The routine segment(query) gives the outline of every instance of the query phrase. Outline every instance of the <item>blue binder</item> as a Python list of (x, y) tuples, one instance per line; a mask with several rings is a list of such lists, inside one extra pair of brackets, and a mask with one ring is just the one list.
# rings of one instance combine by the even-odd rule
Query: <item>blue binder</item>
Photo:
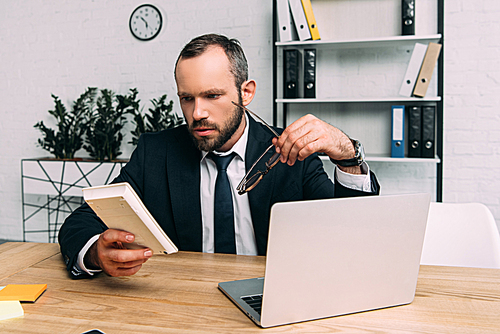
[(405, 149), (404, 140), (404, 126), (405, 106), (401, 105), (392, 106), (392, 125), (391, 130), (392, 134), (391, 143), (391, 158), (404, 158)]

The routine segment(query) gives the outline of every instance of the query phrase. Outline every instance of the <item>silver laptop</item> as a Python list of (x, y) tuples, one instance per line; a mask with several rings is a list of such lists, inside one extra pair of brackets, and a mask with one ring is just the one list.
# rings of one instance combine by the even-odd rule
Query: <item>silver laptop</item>
[(414, 298), (430, 201), (430, 194), (362, 197), (279, 203), (272, 207), (271, 213), (265, 277), (219, 283), (219, 289), (259, 326), (268, 327), (412, 303)]

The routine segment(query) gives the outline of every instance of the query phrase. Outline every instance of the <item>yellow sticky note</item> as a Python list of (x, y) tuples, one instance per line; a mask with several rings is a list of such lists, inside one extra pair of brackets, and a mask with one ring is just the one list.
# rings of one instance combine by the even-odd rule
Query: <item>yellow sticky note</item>
[(22, 316), (24, 315), (24, 311), (19, 301), (0, 301), (0, 320), (3, 320)]
[(4, 288), (0, 290), (0, 301), (24, 301), (33, 302), (47, 289), (47, 284), (9, 284)]

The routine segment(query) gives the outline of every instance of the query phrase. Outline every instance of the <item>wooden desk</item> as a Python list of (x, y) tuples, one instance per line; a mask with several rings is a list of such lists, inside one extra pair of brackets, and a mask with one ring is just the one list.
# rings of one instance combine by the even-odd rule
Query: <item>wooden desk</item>
[(255, 325), (218, 290), (217, 283), (221, 281), (264, 276), (265, 257), (256, 257), (182, 252), (166, 256), (153, 256), (135, 276), (114, 278), (102, 274), (92, 280), (71, 280), (67, 275), (57, 244), (15, 243), (0, 244), (0, 286), (16, 283), (48, 283), (47, 291), (34, 303), (23, 303), (24, 317), (0, 321), (0, 333), (80, 333), (96, 327), (106, 333), (133, 333), (202, 332), (233, 333), (258, 331), (310, 333), (315, 332), (364, 332), (473, 333), (500, 333), (500, 270), (421, 266), (415, 301), (409, 305), (272, 328), (264, 330)]

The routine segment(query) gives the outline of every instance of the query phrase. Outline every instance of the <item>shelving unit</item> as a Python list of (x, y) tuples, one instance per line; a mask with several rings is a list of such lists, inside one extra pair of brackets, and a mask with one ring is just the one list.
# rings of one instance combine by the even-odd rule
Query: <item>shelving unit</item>
[[(424, 164), (436, 164), (436, 200), (442, 202), (443, 141), (443, 47), (427, 93), (424, 98), (398, 96), (399, 90), (415, 42), (426, 44), (432, 42), (444, 45), (443, 16), (444, 0), (425, 0), (417, 3), (417, 13), (421, 18), (420, 23), (426, 26), (418, 31), (419, 17), (416, 22), (416, 35), (400, 35), (400, 22), (393, 22), (400, 18), (401, 0), (376, 0), (357, 2), (351, 2), (347, 0), (311, 0), (322, 39), (315, 41), (302, 41), (280, 42), (277, 29), (274, 30), (273, 69), (274, 91), (273, 122), (275, 126), (286, 126), (306, 113), (311, 113), (340, 128), (353, 137), (361, 140), (364, 144), (368, 162)], [(435, 158), (390, 158), (390, 144), (391, 106), (398, 104), (408, 106), (417, 105), (422, 106), (431, 105), (436, 107), (436, 117)], [(283, 50), (290, 49), (302, 50), (314, 47), (317, 51), (316, 86), (316, 98), (305, 98), (283, 99)], [(383, 35), (377, 36), (373, 28), (364, 35), (363, 25), (358, 23), (365, 18), (357, 17), (352, 23), (356, 27), (344, 26), (347, 36), (323, 34), (321, 29), (333, 25), (328, 15), (333, 12), (336, 20), (344, 19), (334, 29), (339, 32), (339, 25), (349, 24), (351, 17), (341, 18), (343, 9), (349, 15), (353, 6), (357, 6), (354, 10), (371, 16), (372, 9), (390, 18), (380, 30)], [(273, 26), (277, 28), (276, 4), (274, 4), (274, 18)], [(377, 27), (377, 22), (368, 22), (366, 27)], [(319, 6), (320, 10), (318, 16), (315, 5)], [(418, 12), (418, 5), (423, 9)], [(430, 17), (424, 17), (428, 12)]]

